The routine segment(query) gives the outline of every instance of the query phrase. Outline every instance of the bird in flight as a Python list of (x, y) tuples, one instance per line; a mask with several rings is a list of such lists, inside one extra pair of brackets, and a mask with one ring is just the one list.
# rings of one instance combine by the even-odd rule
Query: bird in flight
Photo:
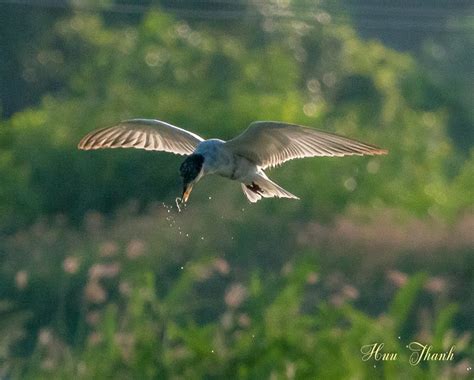
[(134, 119), (121, 122), (114, 126), (97, 130), (86, 135), (78, 144), (78, 148), (84, 150), (92, 150), (104, 148), (133, 148), (156, 151), (162, 151), (187, 156), (180, 168), (180, 174), (183, 179), (183, 190), (181, 202), (186, 203), (195, 184), (205, 175), (214, 174), (240, 182), (244, 193), (250, 202), (254, 203), (263, 198), (275, 197), (299, 199), (298, 197), (279, 186), (267, 177), (264, 170), (280, 165), (292, 159), (320, 156), (376, 155), (387, 154), (387, 150), (368, 144), (330, 133), (298, 125), (272, 121), (258, 121), (251, 123), (245, 131), (231, 140), (210, 139), (206, 140), (195, 134), (162, 121), (150, 119)]

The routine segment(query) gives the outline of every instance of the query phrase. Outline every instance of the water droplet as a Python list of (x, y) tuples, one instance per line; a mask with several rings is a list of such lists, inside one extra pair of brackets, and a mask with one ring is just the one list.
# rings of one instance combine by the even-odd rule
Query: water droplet
[(178, 197), (175, 200), (176, 205), (179, 213), (180, 211), (181, 213), (181, 209), (180, 205), (182, 205), (183, 201), (182, 203), (182, 198)]
[(353, 177), (349, 177), (344, 183), (344, 186), (347, 190), (351, 192), (355, 190), (357, 186), (357, 182)]

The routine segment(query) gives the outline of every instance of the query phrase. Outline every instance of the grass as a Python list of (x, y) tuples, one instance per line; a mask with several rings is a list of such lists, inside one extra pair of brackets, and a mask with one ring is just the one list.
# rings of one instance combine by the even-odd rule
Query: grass
[[(469, 333), (472, 329), (472, 296), (462, 291), (472, 286), (471, 259), (472, 237), (466, 233), (473, 217), (468, 214), (452, 225), (436, 224), (436, 238), (429, 239), (434, 220), (401, 219), (389, 211), (364, 220), (360, 214), (348, 214), (327, 225), (305, 222), (284, 226), (261, 219), (261, 230), (250, 228), (259, 216), (254, 210), (197, 208), (180, 213), (165, 205), (153, 205), (143, 212), (133, 204), (110, 217), (91, 212), (80, 227), (73, 227), (62, 218), (39, 222), (29, 229), (7, 237), (0, 244), (2, 252), (2, 336), (9, 337), (3, 340), (0, 353), (2, 375), (17, 378), (210, 378), (342, 379), (347, 378), (469, 378), (473, 352)], [(409, 352), (406, 347), (412, 340), (434, 345), (432, 350), (445, 351), (455, 344), (455, 360), (441, 363), (428, 362), (415, 366), (409, 365)], [(362, 361), (361, 346), (383, 341), (387, 351), (400, 353), (398, 360), (391, 362)], [(211, 219), (215, 215), (223, 215), (217, 223)]]

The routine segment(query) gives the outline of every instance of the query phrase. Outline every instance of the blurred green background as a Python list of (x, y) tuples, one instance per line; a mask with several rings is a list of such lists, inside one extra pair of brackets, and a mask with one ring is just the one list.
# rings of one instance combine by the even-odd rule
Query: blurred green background
[[(474, 137), (473, 8), (469, 1), (314, 1), (298, 0), (64, 1), (0, 0), (0, 378), (5, 379), (149, 379), (377, 379), (472, 379), (474, 311)], [(289, 162), (268, 175), (302, 200), (265, 200), (250, 206), (238, 185), (220, 178), (207, 178), (194, 189), (188, 208), (178, 213), (174, 201), (182, 189), (178, 169), (182, 158), (161, 153), (132, 150), (77, 151), (76, 144), (88, 131), (134, 117), (157, 118), (208, 137), (232, 138), (254, 120), (284, 120), (338, 133), (389, 149), (389, 156), (309, 159)], [(455, 360), (409, 365), (406, 345), (413, 340), (433, 345), (433, 350), (445, 351), (455, 344)], [(361, 346), (382, 341), (387, 351), (399, 353), (399, 361), (362, 361)]]

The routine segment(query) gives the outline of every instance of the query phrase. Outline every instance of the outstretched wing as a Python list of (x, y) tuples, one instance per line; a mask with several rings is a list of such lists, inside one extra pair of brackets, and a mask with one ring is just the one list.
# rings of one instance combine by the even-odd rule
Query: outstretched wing
[(334, 134), (297, 125), (270, 121), (252, 122), (249, 127), (241, 134), (235, 138), (226, 142), (226, 146), (235, 153), (248, 159), (264, 169), (277, 166), (289, 160), (299, 158), (319, 156), (373, 155), (387, 154), (386, 150), (364, 143)]
[(188, 155), (192, 153), (199, 142), (204, 141), (201, 137), (195, 134), (162, 121), (149, 119), (133, 119), (120, 122), (116, 126), (100, 129), (92, 132), (85, 136), (78, 144), (78, 148), (84, 150), (91, 150), (105, 148), (133, 148), (169, 152), (181, 155)]

